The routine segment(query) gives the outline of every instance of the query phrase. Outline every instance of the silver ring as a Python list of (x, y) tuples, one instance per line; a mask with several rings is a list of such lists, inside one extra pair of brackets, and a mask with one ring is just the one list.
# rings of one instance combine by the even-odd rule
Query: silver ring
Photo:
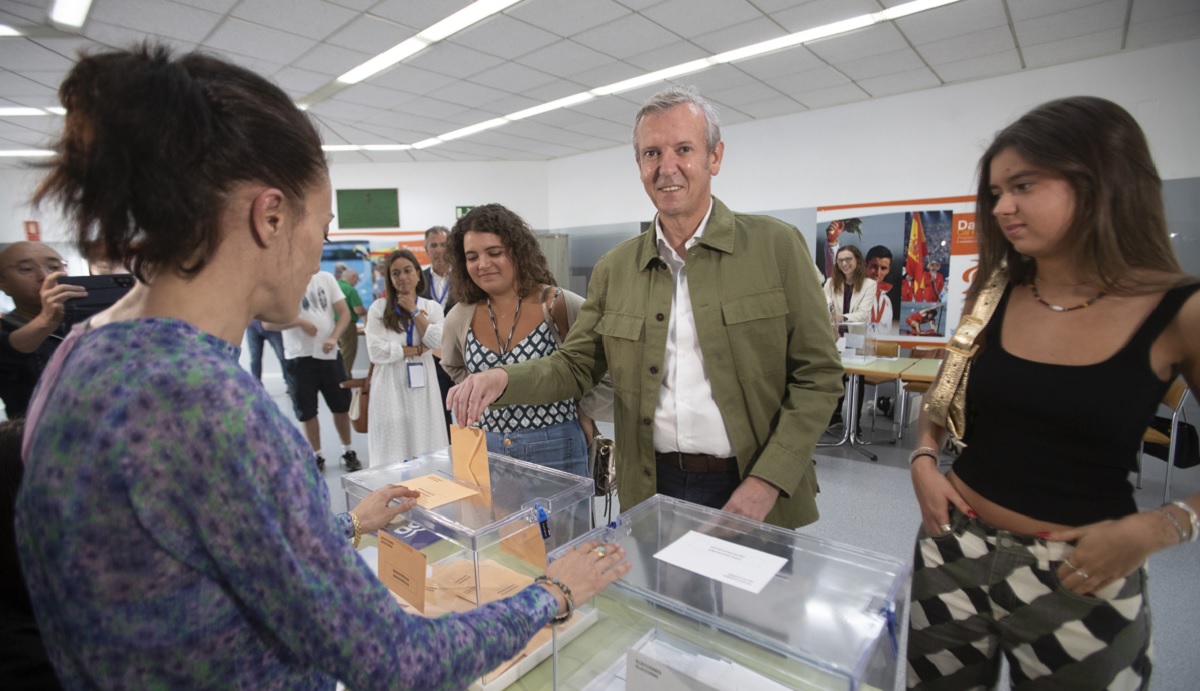
[(1089, 579), (1090, 577), (1087, 573), (1076, 569), (1075, 574), (1076, 575), (1083, 577), (1085, 581)]
[(1075, 565), (1071, 562), (1069, 558), (1064, 560), (1064, 564), (1068, 567), (1074, 571), (1078, 571), (1079, 567)]
[(953, 529), (952, 525), (948, 524), (943, 524), (939, 526), (939, 528), (942, 534), (950, 533)]
[(606, 554), (606, 550), (603, 545), (599, 545), (594, 547), (591, 551), (596, 553), (599, 557), (603, 558)]

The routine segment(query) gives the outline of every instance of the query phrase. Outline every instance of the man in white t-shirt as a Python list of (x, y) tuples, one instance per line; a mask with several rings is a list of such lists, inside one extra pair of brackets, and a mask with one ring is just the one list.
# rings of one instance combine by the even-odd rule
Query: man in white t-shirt
[(291, 396), (296, 416), (303, 425), (305, 435), (315, 451), (318, 468), (324, 470), (325, 460), (322, 454), (319, 422), (317, 418), (319, 392), (333, 415), (334, 422), (343, 447), (342, 460), (350, 472), (362, 468), (355, 451), (350, 448), (351, 430), (348, 414), (351, 392), (339, 386), (346, 377), (337, 346), (338, 339), (351, 321), (343, 292), (332, 274), (322, 271), (312, 275), (302, 301), (300, 312), (294, 321), (286, 324), (264, 324), (268, 328), (282, 331), (286, 368), (294, 380)]

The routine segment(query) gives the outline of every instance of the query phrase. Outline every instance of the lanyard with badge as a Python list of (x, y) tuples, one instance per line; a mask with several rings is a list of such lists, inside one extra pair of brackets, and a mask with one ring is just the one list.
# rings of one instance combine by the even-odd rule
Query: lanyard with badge
[[(447, 277), (443, 281), (443, 287), (440, 295), (437, 291), (436, 286), (437, 280), (431, 280), (431, 284), (430, 293), (435, 300), (440, 304), (444, 306), (449, 290), (449, 281)], [(431, 270), (431, 277), (438, 275)]]
[[(414, 362), (406, 362), (408, 381), (408, 385), (410, 389), (418, 389), (425, 388), (427, 384), (425, 366), (423, 361), (418, 361)], [(417, 344), (414, 343), (415, 326), (415, 319), (410, 315), (409, 321), (406, 330), (406, 334), (407, 346), (412, 347)], [(401, 308), (397, 304), (394, 309), (398, 315), (403, 315)]]

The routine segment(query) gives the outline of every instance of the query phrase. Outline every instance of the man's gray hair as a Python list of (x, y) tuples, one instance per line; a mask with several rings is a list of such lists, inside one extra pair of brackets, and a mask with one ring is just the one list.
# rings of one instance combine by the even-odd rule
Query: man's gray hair
[(449, 234), (449, 229), (445, 226), (440, 225), (436, 225), (431, 227), (425, 231), (424, 238), (426, 242), (427, 242), (431, 235), (438, 234), (438, 233)]
[(693, 86), (672, 86), (654, 95), (644, 102), (635, 119), (632, 138), (636, 154), (638, 149), (637, 136), (637, 127), (646, 116), (661, 113), (680, 105), (691, 105), (699, 109), (705, 119), (706, 144), (707, 152), (711, 153), (721, 140), (719, 115), (712, 103), (702, 97)]
[(337, 262), (334, 266), (334, 274), (335, 278), (340, 280), (345, 271), (349, 267), (343, 262)]

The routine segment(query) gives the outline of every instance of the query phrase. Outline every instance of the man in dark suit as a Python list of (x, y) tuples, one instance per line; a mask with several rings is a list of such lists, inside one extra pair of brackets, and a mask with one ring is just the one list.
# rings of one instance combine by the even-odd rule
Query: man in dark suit
[[(434, 226), (425, 231), (425, 249), (432, 265), (423, 270), (426, 289), (419, 296), (436, 301), (443, 306), (445, 312), (449, 313), (455, 302), (450, 293), (450, 267), (445, 255), (448, 228), (441, 226)], [(435, 355), (436, 370), (444, 408), (447, 391), (455, 384), (441, 366), (440, 359)], [(451, 423), (451, 413), (447, 410), (446, 415), (447, 426)]]

